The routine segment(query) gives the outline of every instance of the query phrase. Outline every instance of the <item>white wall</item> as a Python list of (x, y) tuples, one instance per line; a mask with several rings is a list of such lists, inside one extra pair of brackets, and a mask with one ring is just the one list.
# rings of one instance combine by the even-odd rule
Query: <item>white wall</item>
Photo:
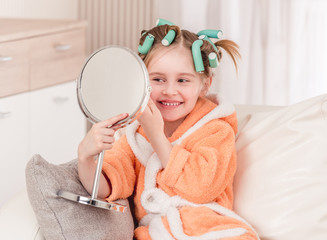
[(73, 20), (78, 18), (78, 0), (0, 0), (0, 18), (32, 18), (55, 19), (73, 19)]
[(170, 21), (174, 23), (184, 29), (187, 29), (191, 31), (196, 32), (205, 28), (207, 20), (206, 17), (207, 5), (207, 1), (201, 0), (202, 1), (196, 0), (157, 0), (158, 4), (157, 3), (158, 9), (158, 15), (159, 17)]

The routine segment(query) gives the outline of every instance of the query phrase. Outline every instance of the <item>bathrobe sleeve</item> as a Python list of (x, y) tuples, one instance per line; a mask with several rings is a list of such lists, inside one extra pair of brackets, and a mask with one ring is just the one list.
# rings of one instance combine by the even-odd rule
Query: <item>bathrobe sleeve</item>
[(111, 195), (106, 200), (111, 201), (116, 200), (122, 198), (127, 198), (133, 193), (136, 176), (134, 168), (135, 164), (135, 157), (132, 151), (127, 142), (126, 136), (122, 136), (119, 140), (115, 142), (113, 148), (105, 152), (103, 166), (102, 170), (108, 179), (112, 189)]
[(171, 152), (169, 161), (165, 169), (160, 172), (157, 177), (157, 181), (160, 187), (176, 194), (187, 200), (198, 203), (204, 203), (213, 201), (226, 191), (227, 186), (231, 186), (236, 169), (235, 133), (233, 128), (226, 121), (219, 119), (211, 121), (200, 128), (181, 142), (181, 144), (175, 145)]

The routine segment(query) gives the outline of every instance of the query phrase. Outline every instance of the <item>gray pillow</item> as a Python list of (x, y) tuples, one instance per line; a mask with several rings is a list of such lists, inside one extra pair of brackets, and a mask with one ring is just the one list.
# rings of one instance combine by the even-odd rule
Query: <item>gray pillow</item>
[[(59, 240), (64, 239), (75, 240), (81, 240), (85, 239), (89, 240), (132, 239), (134, 228), (133, 218), (129, 209), (124, 213), (89, 206), (63, 199), (57, 196), (57, 192), (61, 189), (84, 196), (89, 196), (79, 180), (77, 170), (77, 159), (64, 164), (58, 165), (50, 164), (39, 155), (34, 155), (28, 163), (26, 167), (26, 178), (27, 190), (30, 202), (35, 213), (42, 233), (47, 240)], [(127, 200), (120, 200), (119, 203), (129, 206)]]

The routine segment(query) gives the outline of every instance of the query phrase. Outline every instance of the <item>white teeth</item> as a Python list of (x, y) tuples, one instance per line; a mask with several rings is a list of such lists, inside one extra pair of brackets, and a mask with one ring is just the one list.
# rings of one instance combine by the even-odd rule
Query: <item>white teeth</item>
[(180, 104), (178, 103), (172, 103), (162, 102), (163, 105), (168, 106), (177, 106)]

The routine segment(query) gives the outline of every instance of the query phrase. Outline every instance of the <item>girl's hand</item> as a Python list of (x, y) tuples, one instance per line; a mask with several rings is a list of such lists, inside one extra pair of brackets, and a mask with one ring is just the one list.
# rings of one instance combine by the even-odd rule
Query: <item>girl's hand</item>
[(165, 135), (164, 130), (164, 122), (160, 110), (156, 106), (154, 102), (150, 99), (148, 104), (145, 110), (142, 114), (138, 120), (140, 123), (154, 150), (157, 154), (160, 160), (163, 167), (167, 167), (166, 166), (169, 160), (170, 153), (172, 148), (171, 144)]
[(161, 114), (159, 110), (151, 99), (150, 98), (147, 106), (142, 114), (139, 118), (138, 120), (147, 136), (150, 139), (152, 139), (152, 136), (158, 136), (158, 134), (162, 134), (164, 131), (164, 122)]
[(115, 132), (119, 126), (115, 126), (111, 127), (115, 123), (126, 118), (129, 115), (125, 113), (111, 118), (107, 120), (94, 124), (90, 130), (79, 145), (78, 150), (78, 156), (79, 160), (84, 161), (90, 159), (94, 159), (102, 151), (111, 149), (114, 142), (115, 141), (114, 136)]

